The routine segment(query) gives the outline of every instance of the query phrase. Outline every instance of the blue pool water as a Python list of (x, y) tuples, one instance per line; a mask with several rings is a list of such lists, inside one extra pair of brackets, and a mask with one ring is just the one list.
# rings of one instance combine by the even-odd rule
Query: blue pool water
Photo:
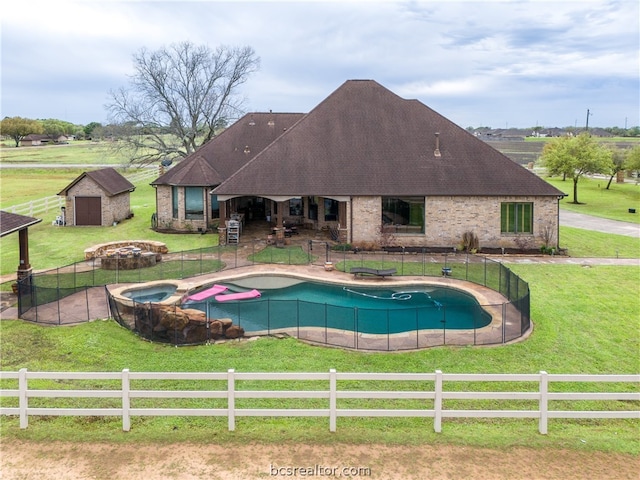
[(140, 303), (153, 302), (160, 302), (167, 299), (175, 293), (177, 289), (176, 285), (167, 284), (165, 285), (160, 285), (135, 288), (123, 293), (123, 296), (130, 298), (135, 301)]
[(276, 279), (259, 278), (224, 284), (233, 292), (256, 288), (262, 293), (260, 298), (248, 300), (219, 302), (212, 298), (202, 302), (189, 302), (188, 307), (206, 311), (209, 318), (230, 318), (249, 332), (295, 327), (311, 327), (332, 328), (374, 334), (398, 333), (426, 329), (470, 329), (484, 327), (490, 323), (491, 317), (478, 303), (474, 297), (458, 289), (429, 285), (418, 285), (398, 287), (376, 287), (337, 285), (311, 282), (287, 281)]

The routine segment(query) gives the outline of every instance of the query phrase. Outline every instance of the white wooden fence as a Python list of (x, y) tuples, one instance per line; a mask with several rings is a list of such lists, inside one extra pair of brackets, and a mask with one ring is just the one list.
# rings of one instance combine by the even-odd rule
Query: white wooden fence
[[(28, 202), (3, 208), (3, 210), (11, 213), (29, 216), (42, 215), (52, 211), (59, 212), (61, 207), (65, 205), (65, 200), (63, 196), (53, 195)], [(150, 178), (157, 178), (159, 175), (159, 170), (156, 168), (143, 168), (124, 175), (131, 183), (135, 184), (143, 180)]]
[(64, 206), (64, 197), (56, 195), (42, 198), (28, 202), (8, 207), (3, 210), (16, 214), (30, 216), (39, 215), (45, 213), (49, 213), (52, 209), (59, 212), (61, 207)]
[[(220, 373), (130, 372), (127, 368), (121, 372), (30, 372), (22, 368), (19, 372), (0, 372), (3, 387), (11, 379), (18, 381), (18, 389), (0, 389), (0, 398), (18, 397), (18, 407), (1, 406), (0, 415), (19, 415), (21, 428), (27, 428), (29, 416), (45, 415), (54, 416), (121, 416), (123, 431), (130, 431), (132, 416), (227, 416), (229, 431), (235, 430), (236, 417), (328, 417), (330, 432), (336, 432), (337, 417), (432, 417), (435, 432), (441, 432), (443, 418), (537, 418), (540, 434), (547, 434), (548, 420), (565, 418), (640, 419), (640, 404), (629, 404), (630, 410), (549, 410), (549, 401), (611, 401), (640, 402), (640, 375), (576, 375), (548, 374), (543, 371), (537, 374), (445, 374), (438, 370), (433, 373), (339, 373), (333, 369), (326, 373), (239, 373), (231, 369)], [(527, 410), (445, 409), (445, 400), (524, 400), (534, 402), (538, 408)], [(36, 398), (118, 398), (118, 408), (70, 408), (29, 406), (29, 400)], [(131, 402), (138, 399), (226, 399), (226, 408), (134, 408)], [(221, 381), (226, 383), (226, 389), (214, 390), (144, 390), (131, 388), (131, 381)], [(236, 408), (236, 399), (327, 399), (327, 408)], [(444, 384), (455, 382), (528, 382), (538, 387), (533, 391), (478, 391), (468, 392), (444, 390)], [(340, 399), (366, 399), (423, 400), (426, 408), (408, 409), (338, 408), (337, 404)], [(253, 390), (237, 389), (237, 383), (244, 381), (316, 381), (327, 382), (327, 390)], [(371, 391), (338, 389), (338, 381), (367, 381), (424, 382), (424, 390)], [(117, 381), (119, 389), (83, 390), (28, 388), (29, 380), (51, 380), (66, 383), (71, 380), (110, 381)], [(636, 384), (632, 388), (636, 392), (551, 392), (550, 385), (570, 382)]]

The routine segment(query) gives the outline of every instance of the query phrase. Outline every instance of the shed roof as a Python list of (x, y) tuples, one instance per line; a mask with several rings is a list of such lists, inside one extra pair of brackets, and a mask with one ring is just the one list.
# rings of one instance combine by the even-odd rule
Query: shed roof
[(349, 80), (213, 191), (218, 195), (306, 195), (343, 196), (347, 195), (424, 196), (452, 195), (457, 196), (502, 196), (506, 195), (563, 196), (560, 191), (419, 101), (403, 99), (373, 80)]
[(5, 211), (0, 211), (0, 237), (10, 234), (41, 222), (42, 219), (26, 216)]
[(113, 168), (109, 167), (107, 168), (85, 172), (84, 172), (57, 194), (60, 195), (66, 195), (69, 189), (70, 189), (84, 178), (90, 178), (104, 190), (108, 196), (114, 196), (126, 192), (130, 192), (135, 190), (135, 186), (128, 180)]
[(305, 115), (300, 113), (271, 113), (256, 112), (247, 114), (204, 145), (195, 152), (186, 157), (175, 166), (150, 184), (154, 185), (197, 186), (210, 187), (217, 186), (238, 170)]

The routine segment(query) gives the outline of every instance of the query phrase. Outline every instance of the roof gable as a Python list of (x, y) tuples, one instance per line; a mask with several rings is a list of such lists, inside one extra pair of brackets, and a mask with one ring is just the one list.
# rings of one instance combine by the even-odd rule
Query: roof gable
[(303, 118), (216, 189), (215, 193), (225, 195), (481, 195), (558, 195), (562, 193), (485, 143), (417, 100), (404, 100), (373, 80), (348, 80)]
[(89, 178), (95, 182), (99, 187), (103, 189), (108, 197), (135, 190), (135, 186), (129, 181), (114, 169), (109, 167), (102, 169), (86, 172), (84, 172), (62, 190), (58, 195), (66, 195), (70, 189), (84, 178)]
[(42, 219), (26, 216), (5, 211), (0, 211), (0, 238), (11, 233), (24, 229), (41, 222)]
[(244, 116), (217, 136), (212, 139), (196, 151), (182, 160), (175, 166), (150, 184), (154, 185), (207, 186), (212, 187), (220, 184), (248, 162), (300, 119), (305, 114), (297, 113), (257, 113), (253, 112)]

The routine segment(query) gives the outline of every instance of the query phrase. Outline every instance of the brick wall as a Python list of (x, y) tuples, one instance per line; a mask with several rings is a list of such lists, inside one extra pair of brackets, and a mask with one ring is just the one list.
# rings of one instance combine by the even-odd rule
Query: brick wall
[(65, 201), (66, 211), (66, 219), (67, 225), (73, 225), (75, 222), (75, 197), (101, 197), (101, 222), (102, 226), (108, 226), (123, 220), (129, 216), (130, 212), (130, 196), (129, 192), (109, 197), (99, 185), (89, 177), (85, 177), (68, 190)]
[[(426, 225), (424, 234), (409, 234), (395, 233), (383, 238), (380, 233), (382, 204), (381, 197), (354, 197), (352, 206), (353, 210), (353, 222), (351, 243), (376, 241), (381, 244), (412, 246), (439, 247), (452, 247), (460, 245), (463, 233), (470, 231), (478, 235), (480, 247), (495, 248), (529, 248), (536, 249), (545, 242), (545, 229), (553, 232), (552, 246), (557, 246), (557, 237), (558, 203), (555, 197), (462, 197), (426, 197)], [(532, 202), (534, 215), (534, 231), (532, 235), (515, 235), (501, 234), (500, 229), (501, 202)]]
[(210, 199), (204, 197), (205, 193), (208, 196), (210, 188), (203, 188), (203, 194), (205, 215), (209, 219), (185, 219), (185, 212), (184, 187), (178, 187), (178, 217), (173, 219), (172, 194), (172, 186), (162, 185), (156, 186), (156, 208), (158, 229), (188, 232), (195, 232), (199, 229), (207, 229), (208, 224), (212, 222)]

